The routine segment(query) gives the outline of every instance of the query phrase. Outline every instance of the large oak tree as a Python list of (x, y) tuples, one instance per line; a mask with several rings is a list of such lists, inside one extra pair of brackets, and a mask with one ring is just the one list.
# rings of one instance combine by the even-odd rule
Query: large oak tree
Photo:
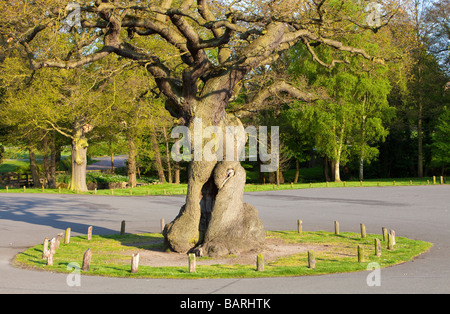
[[(67, 31), (61, 31), (61, 22), (67, 14), (64, 10), (65, 1), (56, 2), (43, 0), (30, 2), (22, 0), (5, 3), (2, 8), (6, 15), (13, 11), (19, 12), (5, 23), (12, 31), (8, 40), (20, 43), (29, 57), (31, 68), (35, 70), (47, 67), (70, 69), (79, 68), (113, 54), (132, 60), (141, 65), (154, 77), (158, 89), (166, 97), (166, 109), (183, 124), (193, 129), (193, 119), (201, 119), (203, 127), (214, 126), (222, 128), (241, 125), (240, 120), (226, 111), (239, 92), (242, 80), (252, 74), (256, 68), (269, 65), (280, 57), (280, 53), (300, 42), (306, 45), (311, 56), (322, 65), (331, 67), (338, 63), (346, 63), (346, 54), (356, 54), (369, 60), (377, 59), (360, 48), (348, 45), (341, 35), (370, 31), (376, 32), (388, 22), (399, 6), (399, 1), (383, 1), (381, 21), (370, 11), (371, 22), (367, 23), (366, 1), (341, 0), (225, 1), (192, 0), (120, 1), (109, 0), (79, 1), (80, 6), (71, 6), (80, 11), (81, 21), (74, 20), (72, 49), (64, 55), (49, 46), (36, 45), (35, 40), (42, 33), (54, 32), (54, 36), (67, 36)], [(246, 174), (238, 161), (203, 161), (190, 161), (186, 202), (179, 214), (164, 230), (165, 238), (171, 249), (180, 252), (194, 250), (199, 254), (215, 256), (259, 248), (264, 244), (265, 230), (256, 210), (252, 205), (242, 203)], [(277, 81), (248, 100), (247, 106), (257, 106), (273, 95), (282, 93), (303, 101), (311, 102), (318, 98), (314, 94), (298, 89), (284, 81)], [(320, 59), (313, 49), (322, 44), (338, 50), (339, 58), (327, 63)], [(159, 42), (159, 47), (145, 45), (146, 38)]]

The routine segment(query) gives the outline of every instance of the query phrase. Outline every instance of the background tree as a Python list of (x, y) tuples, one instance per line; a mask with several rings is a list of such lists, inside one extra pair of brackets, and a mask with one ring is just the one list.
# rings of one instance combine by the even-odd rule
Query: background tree
[[(165, 1), (160, 4), (129, 1), (81, 1), (81, 30), (74, 27), (72, 38), (79, 54), (69, 54), (65, 51), (49, 49), (46, 54), (36, 40), (43, 34), (53, 33), (56, 38), (60, 35), (54, 30), (60, 28), (64, 3), (48, 3), (44, 1), (33, 4), (32, 18), (25, 17), (30, 11), (23, 10), (21, 2), (12, 2), (5, 6), (5, 14), (13, 11), (26, 12), (15, 16), (9, 36), (21, 44), (30, 59), (31, 68), (35, 70), (50, 67), (69, 69), (79, 68), (113, 54), (132, 60), (141, 65), (152, 74), (159, 89), (167, 99), (166, 108), (174, 117), (193, 129), (194, 118), (202, 119), (204, 126), (213, 125), (222, 128), (241, 125), (239, 120), (226, 112), (228, 105), (239, 90), (240, 82), (257, 67), (270, 64), (279, 57), (279, 53), (299, 42), (309, 45), (309, 52), (314, 55), (314, 46), (329, 46), (340, 52), (339, 59), (332, 60), (329, 66), (345, 61), (345, 54), (357, 54), (369, 60), (376, 59), (359, 47), (350, 46), (337, 35), (344, 31), (355, 32), (354, 26), (358, 25), (357, 32), (367, 30), (378, 31), (396, 10), (398, 3), (386, 2), (386, 21), (373, 27), (365, 25), (365, 12), (354, 6), (354, 1), (303, 1), (275, 3), (255, 2), (215, 2), (213, 7), (207, 0), (184, 1), (179, 4)], [(242, 202), (245, 179), (245, 172), (238, 162), (192, 161), (190, 165), (186, 203), (174, 221), (167, 225), (164, 234), (167, 242), (174, 251), (185, 252), (194, 247), (199, 254), (212, 255), (222, 255), (257, 248), (264, 242), (265, 235), (264, 228), (254, 207)], [(249, 101), (248, 106), (255, 106), (274, 93), (284, 92), (304, 101), (313, 101), (315, 97), (284, 82), (277, 82)], [(156, 35), (161, 39), (161, 47), (167, 45), (177, 49), (177, 55), (159, 55), (158, 51), (142, 49), (139, 45), (138, 37)], [(26, 33), (16, 31), (17, 18), (21, 18), (28, 25)], [(205, 230), (198, 230), (202, 213), (211, 217)], [(168, 60), (176, 58), (179, 64), (172, 68)], [(92, 37), (99, 44), (94, 49)]]

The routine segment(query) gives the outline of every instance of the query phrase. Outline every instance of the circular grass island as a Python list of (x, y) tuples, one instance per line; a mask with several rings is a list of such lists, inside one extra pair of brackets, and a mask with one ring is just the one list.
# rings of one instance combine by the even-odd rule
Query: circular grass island
[[(158, 233), (99, 235), (93, 235), (89, 240), (87, 235), (70, 237), (69, 243), (65, 244), (64, 237), (54, 251), (48, 266), (48, 258), (43, 256), (44, 244), (34, 246), (16, 255), (13, 262), (16, 267), (66, 273), (72, 273), (78, 266), (81, 274), (111, 277), (191, 279), (220, 278), (248, 278), (316, 275), (352, 272), (367, 270), (370, 262), (382, 268), (406, 262), (431, 249), (432, 243), (396, 236), (393, 248), (389, 250), (388, 241), (383, 235), (371, 234), (363, 235), (358, 233), (346, 232), (337, 233), (322, 231), (307, 232), (287, 231), (267, 231), (265, 249), (259, 252), (250, 252), (237, 256), (231, 255), (220, 258), (197, 257), (195, 271), (190, 270), (188, 263), (188, 255), (169, 251), (165, 248), (163, 236)], [(92, 254), (88, 269), (83, 270), (83, 258), (88, 249)], [(137, 271), (131, 271), (132, 257), (139, 253), (139, 263)], [(314, 267), (308, 260), (308, 255), (314, 258)], [(377, 255), (376, 246), (381, 248)], [(260, 266), (257, 267), (258, 254)], [(264, 266), (260, 265), (262, 256)]]

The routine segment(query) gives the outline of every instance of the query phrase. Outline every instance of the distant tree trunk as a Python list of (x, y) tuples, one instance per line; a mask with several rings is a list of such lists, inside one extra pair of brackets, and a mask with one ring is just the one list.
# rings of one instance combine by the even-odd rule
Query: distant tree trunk
[(179, 162), (175, 162), (174, 165), (174, 176), (175, 184), (180, 184), (180, 164)]
[(128, 175), (129, 179), (128, 183), (131, 188), (135, 187), (137, 182), (136, 175), (136, 158), (137, 152), (136, 147), (133, 136), (130, 134), (128, 138)]
[(109, 142), (109, 148), (111, 159), (111, 172), (113, 175), (115, 171), (114, 162), (114, 151), (112, 143), (112, 139), (110, 137)]
[(30, 168), (31, 173), (34, 187), (41, 188), (42, 186), (39, 175), (34, 148), (30, 146), (28, 149), (29, 150)]
[(56, 188), (56, 155), (55, 140), (55, 136), (54, 132), (52, 132), (46, 135), (45, 135), (42, 141), (43, 149), (43, 161), (45, 173), (46, 183), (47, 181), (47, 187), (52, 189)]
[(170, 183), (172, 183), (172, 175), (170, 157), (169, 142), (165, 126), (163, 126), (163, 132), (165, 141), (166, 149), (166, 161), (167, 165), (168, 181)]
[(166, 181), (164, 173), (164, 168), (163, 168), (161, 156), (157, 139), (156, 134), (153, 130), (150, 134), (153, 150), (155, 154), (155, 160), (158, 173), (158, 176), (161, 183), (165, 183)]
[(299, 162), (297, 158), (295, 161), (296, 166), (296, 170), (295, 174), (294, 183), (298, 183), (299, 175)]
[(71, 180), (69, 186), (69, 190), (75, 191), (86, 192), (87, 190), (86, 178), (87, 156), (88, 141), (85, 134), (88, 130), (86, 125), (80, 121), (76, 121), (73, 128), (72, 147), (72, 171)]

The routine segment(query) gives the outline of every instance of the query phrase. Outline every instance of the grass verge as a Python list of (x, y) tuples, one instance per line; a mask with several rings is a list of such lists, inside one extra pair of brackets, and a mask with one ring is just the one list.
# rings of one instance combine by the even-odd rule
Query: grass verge
[[(84, 252), (90, 247), (93, 251), (90, 271), (81, 274), (114, 277), (147, 278), (179, 278), (188, 279), (211, 278), (246, 278), (317, 275), (323, 274), (353, 272), (366, 270), (369, 263), (376, 262), (382, 268), (409, 261), (430, 249), (432, 243), (400, 237), (396, 237), (396, 244), (393, 250), (386, 250), (386, 242), (382, 240), (382, 235), (368, 234), (366, 238), (361, 238), (360, 234), (344, 232), (338, 235), (323, 231), (298, 233), (294, 231), (267, 231), (267, 238), (280, 240), (293, 244), (322, 246), (321, 250), (315, 252), (316, 265), (315, 269), (308, 268), (308, 260), (307, 253), (300, 253), (280, 258), (265, 265), (264, 271), (256, 271), (256, 265), (226, 264), (219, 264), (202, 265), (202, 259), (211, 260), (207, 258), (199, 258), (197, 262), (197, 268), (195, 273), (189, 273), (186, 255), (186, 266), (153, 267), (140, 265), (138, 273), (131, 273), (131, 254), (146, 250), (164, 251), (162, 235), (157, 233), (114, 235), (103, 236), (95, 235), (88, 241), (86, 236), (80, 236), (72, 237), (69, 244), (62, 244), (53, 257), (53, 266), (48, 266), (42, 256), (43, 245), (36, 245), (17, 255), (12, 263), (19, 267), (66, 273), (72, 272), (73, 268), (68, 268), (69, 263), (77, 263), (81, 267)], [(382, 247), (382, 253), (380, 257), (374, 255), (374, 238), (380, 239)], [(364, 262), (358, 262), (357, 253), (357, 245), (362, 245), (364, 249)]]
[[(271, 184), (246, 184), (245, 188), (245, 192), (256, 192), (280, 190), (306, 189), (311, 188), (334, 188), (357, 187), (381, 187), (406, 186), (441, 185), (438, 177), (434, 185), (432, 176), (429, 178), (411, 178), (389, 179), (367, 180), (362, 182), (358, 181), (336, 182), (299, 183), (297, 184), (280, 184), (279, 186)], [(146, 185), (133, 188), (117, 189), (111, 190), (105, 189), (95, 191), (91, 190), (87, 192), (80, 192), (79, 194), (93, 195), (95, 193), (98, 195), (141, 196), (152, 195), (185, 195), (187, 190), (187, 184), (172, 184), (166, 183), (164, 184), (158, 184)], [(7, 192), (6, 187), (0, 187), (0, 193), (25, 193), (47, 193), (77, 194), (77, 192), (66, 189), (50, 189), (28, 188), (24, 190), (23, 188), (9, 188)]]

